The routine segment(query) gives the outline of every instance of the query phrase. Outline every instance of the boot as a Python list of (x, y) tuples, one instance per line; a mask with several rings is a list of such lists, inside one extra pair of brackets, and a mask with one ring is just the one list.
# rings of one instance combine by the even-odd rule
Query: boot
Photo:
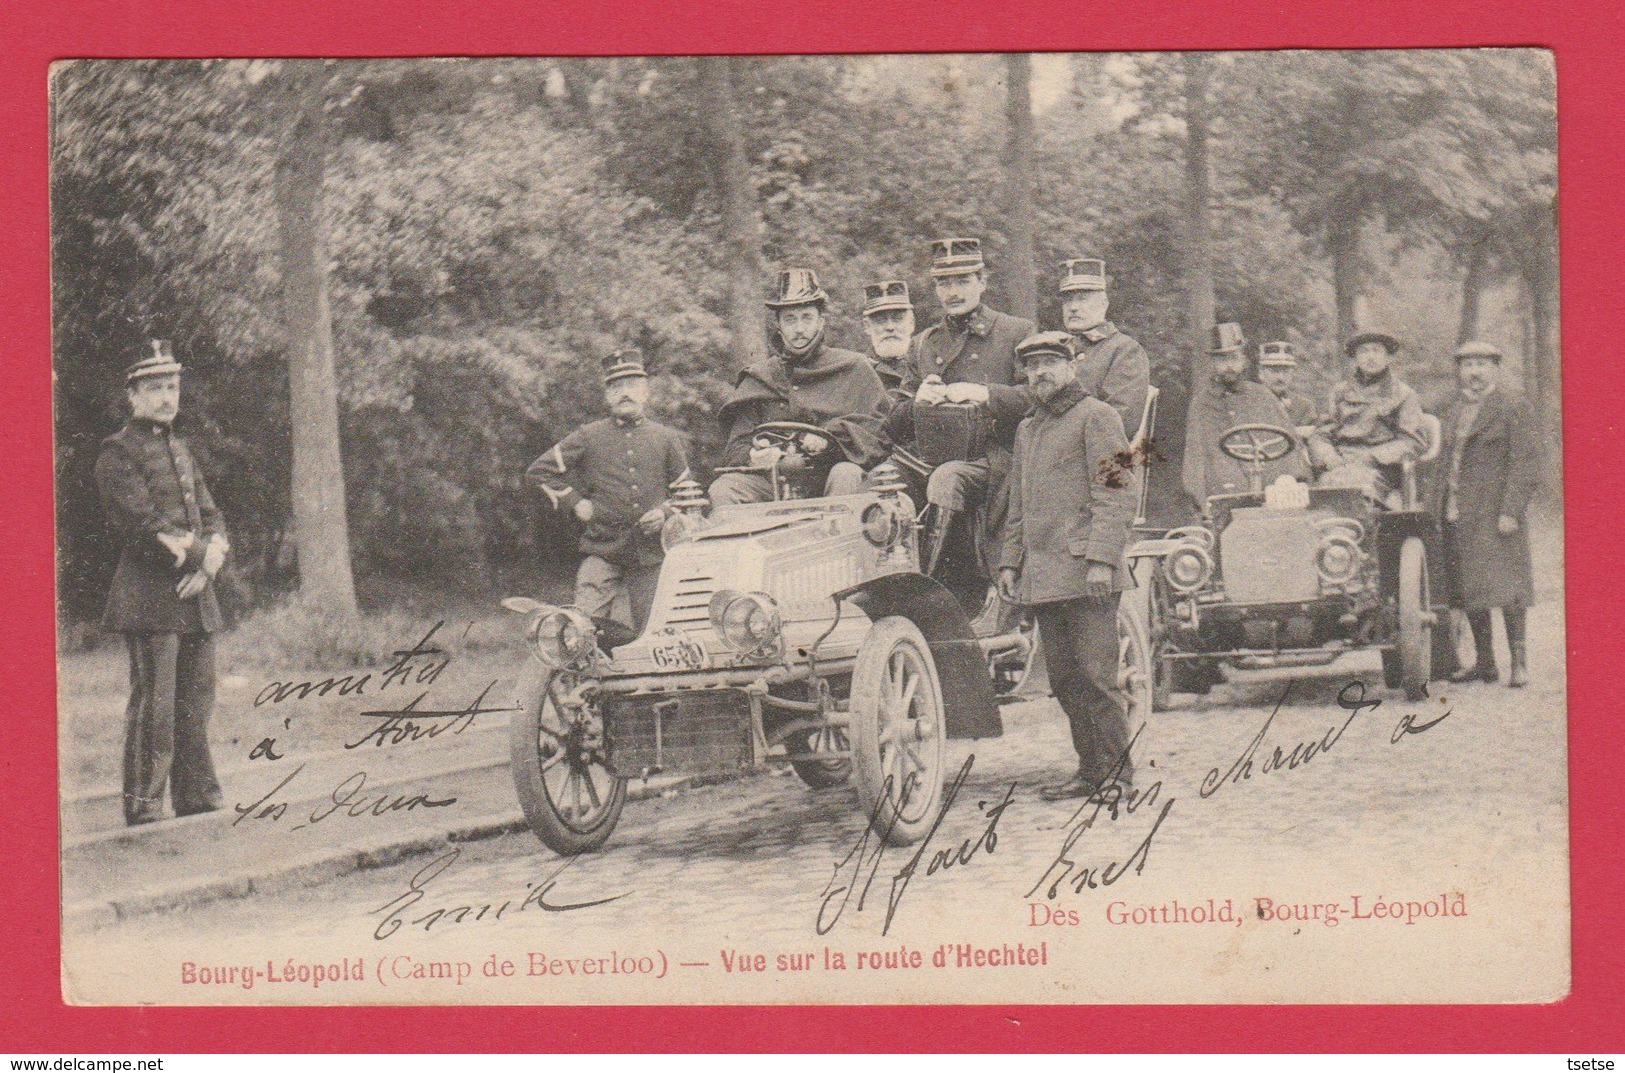
[(949, 536), (952, 523), (958, 512), (946, 507), (936, 506), (933, 510), (932, 526), (928, 531), (928, 544), (922, 567), (922, 573), (929, 577), (935, 576), (941, 557)]
[(1523, 688), (1527, 686), (1528, 682), (1526, 642), (1520, 641), (1510, 642), (1511, 658), (1511, 669), (1507, 684), (1509, 688)]
[(1482, 610), (1473, 610), (1466, 613), (1468, 632), (1472, 634), (1475, 651), (1475, 663), (1471, 666), (1460, 669), (1448, 676), (1448, 680), (1453, 683), (1480, 681), (1494, 684), (1499, 676), (1495, 660), (1491, 632), (1492, 626), (1490, 612)]
[(1099, 791), (1099, 781), (1086, 776), (1079, 771), (1066, 780), (1060, 783), (1042, 786), (1039, 791), (1039, 795), (1043, 801), (1056, 801), (1091, 797)]

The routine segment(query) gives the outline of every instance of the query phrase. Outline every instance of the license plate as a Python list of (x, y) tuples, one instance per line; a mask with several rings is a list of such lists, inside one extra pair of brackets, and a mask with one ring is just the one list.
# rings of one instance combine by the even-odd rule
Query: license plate
[(652, 659), (658, 669), (675, 671), (704, 669), (708, 662), (705, 648), (701, 642), (678, 631), (667, 629), (654, 637), (652, 651)]

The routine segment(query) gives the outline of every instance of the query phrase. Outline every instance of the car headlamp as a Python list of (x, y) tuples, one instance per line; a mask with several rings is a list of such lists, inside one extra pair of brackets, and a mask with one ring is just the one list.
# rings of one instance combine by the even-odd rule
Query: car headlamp
[(597, 630), (589, 616), (574, 608), (548, 607), (541, 609), (532, 632), (533, 646), (538, 656), (545, 665), (555, 669), (583, 667), (587, 664), (596, 650)]
[(1206, 549), (1197, 543), (1186, 543), (1177, 548), (1163, 560), (1163, 577), (1175, 591), (1184, 594), (1192, 593), (1202, 588), (1213, 575), (1213, 562)]
[(902, 537), (904, 530), (903, 514), (895, 501), (871, 503), (863, 512), (861, 518), (863, 535), (872, 546), (884, 548), (896, 543)]
[(753, 652), (768, 648), (776, 642), (781, 632), (781, 616), (775, 601), (764, 593), (741, 593), (724, 589), (713, 596), (709, 605), (709, 616), (713, 629), (727, 643), (737, 649)]
[(1333, 530), (1323, 535), (1316, 556), (1316, 569), (1322, 581), (1330, 585), (1343, 585), (1354, 579), (1360, 569), (1362, 554), (1358, 546), (1345, 532)]

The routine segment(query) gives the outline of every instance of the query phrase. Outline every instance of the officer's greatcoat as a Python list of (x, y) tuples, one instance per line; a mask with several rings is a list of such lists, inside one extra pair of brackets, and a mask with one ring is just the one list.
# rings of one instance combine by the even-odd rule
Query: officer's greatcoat
[[(213, 535), (225, 536), (224, 521), (183, 437), (162, 423), (133, 419), (115, 434), (104, 439), (94, 475), (103, 503), (122, 542), (120, 558), (112, 581), (103, 624), (107, 630), (128, 633), (209, 633), (221, 629), (220, 613), (212, 579), (193, 599), (181, 600), (175, 591), (182, 578), (202, 567), (205, 549)], [(184, 562), (177, 566), (174, 553), (158, 539), (160, 534), (174, 538), (193, 537)]]
[[(1242, 464), (1220, 451), (1219, 441), (1227, 430), (1244, 424), (1265, 424), (1293, 431), (1292, 423), (1275, 394), (1257, 382), (1241, 379), (1230, 389), (1210, 379), (1191, 402), (1187, 420), (1182, 480), (1185, 491), (1199, 507), (1211, 496), (1248, 492), (1250, 483)], [(1310, 469), (1295, 435), (1293, 450), (1283, 458), (1264, 466), (1265, 484), (1284, 473), (1307, 481)]]
[(664, 558), (658, 536), (644, 535), (635, 524), (644, 514), (665, 502), (669, 486), (687, 471), (686, 450), (681, 433), (642, 417), (629, 421), (606, 417), (579, 428), (533, 462), (526, 471), (526, 482), (541, 489), (559, 511), (570, 511), (583, 497), (594, 504), (593, 518), (582, 531), (580, 552), (624, 566), (653, 566)]
[(1114, 568), (1114, 591), (1131, 585), (1124, 555), (1137, 503), (1137, 468), (1127, 463), (1127, 439), (1115, 410), (1089, 395), (1075, 382), (1062, 387), (1050, 400), (1036, 405), (1017, 430), (1000, 567), (1019, 570), (1016, 594), (1019, 603), (1030, 606), (1074, 599), (1083, 596), (1087, 563), (1101, 563)]
[(820, 426), (849, 461), (867, 469), (881, 462), (887, 450), (881, 427), (887, 396), (870, 362), (862, 353), (826, 346), (820, 340), (810, 353), (792, 364), (778, 346), (775, 354), (746, 368), (740, 375), (733, 394), (718, 413), (728, 436), (723, 465), (738, 466), (748, 465), (753, 431), (758, 424), (775, 421), (791, 421)]
[[(1484, 397), (1469, 428), (1461, 428), (1467, 400), (1457, 391), (1441, 410), (1441, 450), (1431, 466), (1427, 500), (1428, 509), (1446, 525), (1448, 554), (1447, 583), (1454, 589), (1452, 605), (1470, 610), (1529, 605), (1533, 600), (1532, 570), (1527, 531), (1527, 507), (1539, 484), (1539, 454), (1528, 409), (1523, 400), (1497, 389)], [(1497, 519), (1503, 514), (1518, 520), (1520, 526), (1513, 534), (1500, 534)], [(1452, 471), (1455, 475), (1455, 521), (1447, 517)]]
[[(919, 331), (911, 348), (909, 370), (901, 387), (911, 397), (928, 375), (938, 375), (944, 383), (975, 383), (989, 387), (988, 409), (995, 421), (994, 441), (1002, 449), (1012, 444), (1016, 429), (1032, 401), (1015, 356), (1016, 345), (1034, 332), (1033, 322), (981, 306), (964, 316), (950, 318)], [(912, 436), (912, 397), (900, 402), (889, 425), (897, 435)]]
[(1150, 363), (1142, 345), (1107, 321), (1073, 336), (1077, 352), (1077, 381), (1088, 394), (1111, 405), (1122, 419), (1126, 434), (1132, 438), (1140, 428), (1150, 385)]

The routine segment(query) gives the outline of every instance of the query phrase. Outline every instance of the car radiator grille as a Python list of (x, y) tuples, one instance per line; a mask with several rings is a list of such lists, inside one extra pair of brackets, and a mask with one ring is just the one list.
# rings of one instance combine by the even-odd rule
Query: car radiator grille
[(748, 768), (752, 761), (749, 700), (737, 691), (707, 691), (611, 698), (606, 705), (605, 716), (613, 763), (620, 775), (632, 777), (657, 769), (688, 775), (726, 774)]
[(1263, 508), (1237, 509), (1221, 535), (1220, 563), (1226, 600), (1235, 603), (1281, 603), (1311, 601), (1319, 597), (1319, 580), (1314, 561), (1320, 540), (1303, 512), (1279, 512)]

